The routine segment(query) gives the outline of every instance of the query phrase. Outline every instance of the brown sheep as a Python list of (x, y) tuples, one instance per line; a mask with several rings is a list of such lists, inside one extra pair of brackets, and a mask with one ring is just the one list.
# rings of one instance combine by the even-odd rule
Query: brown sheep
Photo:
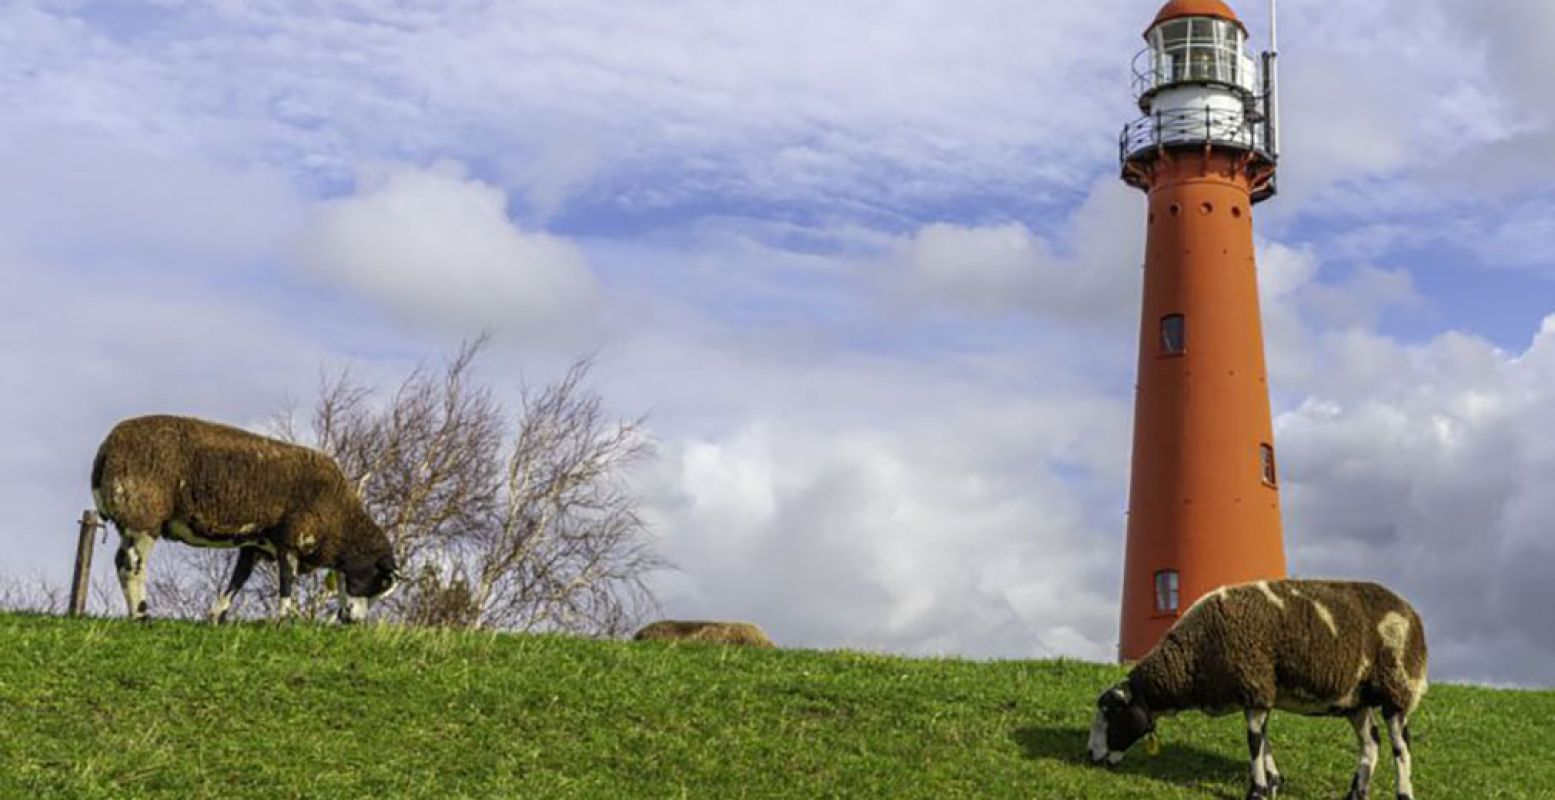
[(1251, 778), (1248, 799), (1274, 797), (1282, 781), (1269, 748), (1267, 722), (1273, 708), (1314, 716), (1344, 716), (1351, 722), (1359, 741), (1360, 761), (1346, 800), (1366, 799), (1377, 759), (1379, 739), (1371, 709), (1379, 709), (1388, 727), (1397, 768), (1398, 800), (1412, 800), (1408, 721), (1427, 689), (1427, 647), (1421, 619), (1407, 602), (1378, 583), (1282, 580), (1223, 587), (1198, 600), (1121, 682), (1100, 695), (1089, 746), (1092, 761), (1116, 765), (1135, 742), (1154, 732), (1158, 718), (1193, 708), (1215, 716), (1241, 708), (1246, 716)]
[(756, 625), (746, 622), (694, 621), (662, 620), (645, 626), (635, 634), (634, 639), (639, 641), (658, 640), (669, 640), (749, 646), (763, 648), (775, 648), (774, 642)]
[(364, 618), (369, 601), (390, 592), (399, 574), (389, 539), (373, 521), (333, 460), (317, 451), (215, 423), (185, 417), (149, 416), (125, 420), (113, 428), (97, 451), (90, 481), (98, 513), (114, 522), (122, 538), (114, 560), (131, 618), (142, 619), (147, 613), (144, 584), (147, 558), (157, 538), (165, 537), (199, 547), (239, 548), (239, 553), (230, 582), (211, 610), (212, 621), (221, 622), (251, 572), (257, 555), (277, 560), (282, 617), (291, 614), (294, 575), (321, 567), (334, 570), (340, 579), (340, 620), (347, 623)]

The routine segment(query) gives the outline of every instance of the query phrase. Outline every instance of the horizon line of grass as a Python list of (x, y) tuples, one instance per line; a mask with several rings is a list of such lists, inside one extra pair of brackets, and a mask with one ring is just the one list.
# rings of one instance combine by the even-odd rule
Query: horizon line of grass
[[(0, 613), (0, 797), (79, 798), (418, 797), (716, 797), (1241, 798), (1247, 764), (1240, 720), (1181, 714), (1162, 724), (1164, 749), (1157, 759), (1133, 753), (1119, 770), (1100, 770), (1087, 764), (1084, 747), (1096, 693), (1123, 674), (1121, 667), (1065, 659), (976, 661), (955, 657), (910, 657), (854, 651), (769, 650), (434, 629), (255, 623), (216, 627), (194, 622), (79, 619)], [(1555, 692), (1433, 684), (1415, 721), (1415, 783), (1423, 798), (1554, 798)], [(1275, 715), (1272, 747), (1289, 782), (1280, 797), (1292, 799), (1342, 796), (1355, 762), (1353, 735), (1342, 721)], [(1373, 796), (1389, 797), (1393, 770), (1384, 758)]]

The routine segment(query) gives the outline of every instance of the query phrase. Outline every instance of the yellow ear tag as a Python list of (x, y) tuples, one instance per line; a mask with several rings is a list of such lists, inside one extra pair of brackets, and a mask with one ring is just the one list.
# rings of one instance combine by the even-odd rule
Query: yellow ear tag
[(1161, 750), (1160, 736), (1153, 732), (1147, 736), (1145, 744), (1147, 754), (1152, 757), (1158, 756)]
[(337, 590), (337, 582), (336, 573), (334, 570), (330, 570), (326, 575), (324, 583), (326, 591), (333, 592)]

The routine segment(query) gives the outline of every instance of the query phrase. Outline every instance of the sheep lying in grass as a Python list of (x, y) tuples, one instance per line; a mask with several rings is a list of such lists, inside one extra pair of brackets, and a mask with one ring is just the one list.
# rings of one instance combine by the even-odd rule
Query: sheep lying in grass
[(199, 547), (239, 548), (239, 553), (230, 582), (211, 610), (212, 621), (220, 622), (251, 573), (257, 555), (277, 560), (283, 618), (291, 612), (294, 575), (321, 567), (335, 570), (340, 580), (340, 620), (350, 622), (365, 618), (368, 602), (391, 591), (399, 573), (389, 540), (368, 514), (335, 463), (322, 453), (222, 425), (184, 417), (152, 416), (126, 420), (115, 427), (100, 446), (91, 473), (92, 494), (99, 513), (117, 525), (122, 539), (114, 560), (131, 618), (144, 618), (148, 612), (144, 589), (146, 562), (157, 538), (166, 537)]
[(1248, 800), (1274, 797), (1281, 780), (1269, 748), (1267, 723), (1272, 708), (1309, 715), (1346, 717), (1354, 727), (1360, 748), (1360, 761), (1346, 800), (1367, 799), (1380, 739), (1371, 710), (1379, 708), (1388, 727), (1398, 774), (1398, 800), (1413, 800), (1408, 720), (1427, 688), (1427, 648), (1421, 620), (1409, 604), (1391, 591), (1374, 583), (1284, 580), (1224, 587), (1201, 598), (1130, 672), (1127, 679), (1101, 694), (1088, 746), (1095, 763), (1117, 764), (1133, 744), (1154, 731), (1158, 718), (1192, 708), (1216, 715), (1242, 709), (1246, 717), (1251, 776)]
[(635, 634), (634, 639), (639, 641), (654, 640), (676, 640), (771, 648), (776, 646), (758, 626), (746, 622), (686, 621), (664, 620), (649, 624)]

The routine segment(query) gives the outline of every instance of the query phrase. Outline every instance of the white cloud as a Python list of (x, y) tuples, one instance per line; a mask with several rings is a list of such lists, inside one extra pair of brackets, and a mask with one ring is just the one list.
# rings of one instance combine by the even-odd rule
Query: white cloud
[[(423, 1), (374, 6), (358, 16), (298, 3), (162, 6), (130, 12), (22, 3), (0, 12), (1, 43), (13, 68), (0, 81), (13, 105), (37, 120), (90, 127), (166, 150), (199, 149), (223, 161), (264, 161), (339, 185), (364, 161), (454, 158), (491, 165), (542, 219), (577, 200), (630, 213), (721, 199), (781, 203), (817, 213), (902, 222), (903, 206), (977, 201), (1048, 208), (1112, 159), (1113, 136), (1131, 113), (1126, 72), (1151, 8), (1116, 0), (1078, 4), (980, 0), (956, 4), (908, 0), (868, 8), (819, 2), (658, 4), (564, 3), (443, 3)], [(1555, 168), (1548, 154), (1531, 146), (1548, 138), (1540, 76), (1548, 72), (1548, 9), (1512, 0), (1475, 4), (1388, 1), (1288, 8), (1284, 22), (1286, 156), (1284, 216), (1314, 203), (1331, 210), (1330, 186), (1451, 168), (1512, 144), (1536, 170)], [(1241, 9), (1256, 32), (1263, 32), (1262, 7)]]
[(1550, 48), (1549, 33), (1555, 30), (1555, 7), (1545, 3), (1530, 3), (1517, 0), (1489, 0), (1470, 6), (1445, 0), (1437, 0), (1443, 12), (1483, 47), (1482, 57), (1494, 72), (1497, 81), (1522, 101), (1515, 109), (1523, 114), (1541, 116), (1547, 124), (1555, 121), (1546, 116), (1555, 100), (1555, 91), (1545, 77), (1555, 71), (1555, 49)]
[(1401, 269), (1385, 269), (1369, 266), (1360, 266), (1344, 279), (1335, 283), (1314, 284), (1308, 287), (1303, 299), (1308, 307), (1323, 317), (1327, 327), (1343, 329), (1356, 327), (1375, 328), (1382, 315), (1391, 311), (1421, 307), (1424, 301), (1416, 291), (1409, 273)]
[(1470, 233), (1467, 244), (1481, 253), (1486, 264), (1496, 268), (1523, 269), (1537, 272), (1547, 278), (1555, 276), (1555, 255), (1550, 244), (1555, 238), (1555, 200), (1547, 199), (1521, 203), (1508, 213), (1495, 216), (1483, 233)]
[(599, 374), (609, 376), (608, 397), (646, 404), (663, 447), (641, 482), (663, 553), (681, 568), (659, 582), (667, 613), (681, 616), (750, 617), (790, 646), (875, 648), (902, 652), (1016, 656), (1065, 654), (1107, 659), (1116, 651), (1116, 602), (1129, 442), (1128, 400), (1085, 385), (1062, 356), (1062, 340), (1000, 345), (991, 352), (869, 354), (817, 341), (731, 338), (727, 331), (647, 322), (647, 328), (604, 352)]
[[(1327, 337), (1320, 348), (1325, 368), (1314, 373), (1306, 402), (1276, 419), (1285, 472), (1288, 540), (1295, 568), (1306, 573), (1362, 576), (1385, 580), (1414, 597), (1445, 656), (1434, 661), (1442, 675), (1555, 684), (1555, 631), (1544, 614), (1527, 611), (1555, 604), (1555, 592), (1545, 570), (1555, 556), (1547, 531), (1555, 506), (1546, 484), (1555, 472), (1555, 447), (1544, 434), (1555, 395), (1555, 321), (1553, 317), (1524, 353), (1507, 354), (1474, 337), (1449, 332), (1417, 347), (1358, 331)], [(1495, 653), (1542, 652), (1537, 662), (1499, 658)]]
[(1288, 395), (1308, 388), (1323, 365), (1324, 350), (1318, 340), (1325, 331), (1372, 331), (1389, 314), (1423, 310), (1429, 305), (1416, 291), (1410, 274), (1402, 269), (1383, 269), (1363, 264), (1351, 269), (1348, 275), (1332, 276), (1334, 259), (1322, 259), (1310, 243), (1297, 247), (1270, 241), (1260, 248), (1258, 256), (1260, 298), (1268, 367), (1274, 388)]
[[(1086, 509), (1044, 465), (1016, 471), (1003, 471), (979, 449), (993, 444), (985, 440), (963, 443), (959, 451), (944, 447), (943, 439), (961, 432), (980, 439), (993, 431), (868, 428), (825, 434), (805, 428), (758, 421), (724, 439), (679, 441), (666, 451), (656, 474), (654, 515), (664, 552), (684, 570), (666, 581), (665, 601), (671, 614), (754, 619), (791, 646), (841, 646), (932, 654), (1111, 657), (1115, 632), (1115, 540), (1089, 531)], [(1040, 449), (1040, 442), (1023, 436), (1022, 443)]]
[(1019, 222), (980, 226), (934, 223), (920, 228), (912, 237), (897, 244), (882, 279), (926, 309), (956, 309), (982, 315), (996, 315), (1018, 311), (1070, 320), (1131, 321), (1137, 314), (1144, 240), (1144, 203), (1138, 192), (1110, 178), (1098, 182), (1061, 231), (1068, 252), (1060, 256), (1050, 242)]
[(116, 135), (205, 148), (225, 157), (277, 159), (291, 169), (340, 182), (368, 159), (423, 161), (444, 156), (501, 161), (513, 186), (546, 214), (603, 183), (610, 196), (595, 201), (654, 207), (716, 196), (776, 199), (822, 208), (876, 209), (888, 215), (891, 199), (957, 197), (990, 192), (1019, 198), (1033, 180), (1053, 191), (1090, 171), (1087, 162), (1110, 151), (1113, 132), (1127, 106), (1124, 71), (1139, 25), (1109, 23), (1122, 1), (1040, 7), (1011, 0), (978, 0), (953, 7), (922, 0), (869, 8), (822, 3), (561, 4), (538, 0), (507, 4), (413, 2), (352, 16), (304, 4), (213, 4), (160, 10), (153, 24), (136, 24), (136, 15), (20, 6), (0, 20), (17, 33), (6, 47), (15, 105), (56, 122), (97, 126)]
[(508, 217), (503, 190), (466, 177), (461, 167), (444, 161), (426, 170), (396, 164), (364, 173), (356, 194), (324, 204), (302, 243), (302, 259), (311, 269), (369, 297), (404, 318), (469, 332), (487, 328), (535, 332), (573, 325), (592, 310), (597, 285), (581, 251), (568, 241), (545, 233), (520, 231)]
[(8, 179), (0, 182), (0, 239), (12, 247), (68, 260), (145, 258), (169, 265), (207, 271), (252, 266), (276, 255), (280, 244), (296, 233), (304, 212), (304, 201), (289, 184), (284, 173), (265, 166), (229, 165), (195, 156), (170, 155), (136, 147), (95, 130), (69, 126), (0, 126), (0, 165)]
[[(901, 256), (907, 267), (906, 281), (912, 292), (926, 299), (965, 306), (980, 312), (1000, 312), (1032, 302), (1051, 302), (1055, 299), (1043, 292), (1044, 272), (1054, 271), (1053, 257), (1046, 243), (1019, 223), (977, 228), (939, 223), (925, 226), (903, 248)], [(1048, 285), (1067, 288), (1073, 284), (1065, 274), (1046, 281)]]

